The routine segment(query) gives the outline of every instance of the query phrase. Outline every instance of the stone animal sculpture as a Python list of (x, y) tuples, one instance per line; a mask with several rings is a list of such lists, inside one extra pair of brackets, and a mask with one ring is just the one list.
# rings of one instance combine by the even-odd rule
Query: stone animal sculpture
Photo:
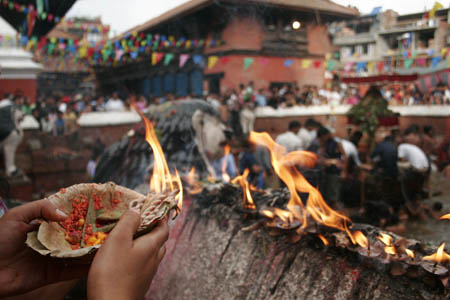
[[(146, 116), (153, 122), (170, 169), (176, 168), (180, 173), (188, 172), (194, 166), (199, 175), (204, 176), (210, 175), (215, 177), (215, 172), (210, 162), (223, 156), (223, 147), (227, 139), (227, 129), (220, 119), (219, 112), (206, 102), (201, 100), (182, 100), (166, 103), (150, 108)], [(151, 150), (145, 139), (145, 129), (142, 122), (134, 130), (106, 149), (99, 159), (93, 181), (101, 183), (111, 181), (130, 188), (134, 188), (145, 182), (149, 169), (152, 164), (152, 155)]]
[(5, 161), (5, 172), (8, 177), (13, 177), (21, 173), (17, 168), (15, 164), (15, 156), (17, 148), (21, 142), (23, 138), (23, 132), (19, 125), (20, 122), (23, 117), (22, 112), (15, 107), (12, 101), (7, 98), (0, 101), (0, 149), (2, 149)]

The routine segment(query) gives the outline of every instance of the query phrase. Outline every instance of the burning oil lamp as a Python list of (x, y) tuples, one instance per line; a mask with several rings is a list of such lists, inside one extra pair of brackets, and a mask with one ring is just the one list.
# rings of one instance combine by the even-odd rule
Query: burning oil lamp
[(408, 249), (405, 249), (406, 254), (410, 257), (412, 263), (415, 263), (415, 254), (412, 250)]
[[(443, 267), (437, 265), (443, 262), (445, 262), (450, 261), (450, 255), (445, 252), (445, 243), (442, 243), (439, 247), (436, 252), (428, 256), (423, 257), (421, 260), (434, 262), (431, 272), (435, 274), (439, 273), (437, 272), (442, 272), (442, 270), (441, 270)], [(447, 268), (445, 270), (448, 272)]]
[(385, 245), (384, 250), (386, 254), (387, 254), (386, 259), (390, 260), (390, 256), (397, 257), (397, 252), (395, 247), (393, 244), (393, 240), (392, 236), (389, 235), (384, 233), (380, 233), (380, 236), (377, 236), (378, 241), (379, 240)]
[(353, 233), (353, 237), (356, 243), (363, 248), (367, 249), (368, 253), (368, 256), (370, 256), (370, 243), (366, 236), (360, 231), (358, 230)]
[(238, 176), (231, 181), (232, 184), (237, 184), (239, 183), (243, 190), (243, 208), (251, 211), (255, 211), (256, 210), (256, 206), (253, 200), (250, 190), (249, 183), (247, 180), (247, 178), (249, 174), (249, 169), (246, 169), (242, 175)]
[(448, 214), (446, 214), (440, 217), (441, 220), (450, 220), (450, 213)]

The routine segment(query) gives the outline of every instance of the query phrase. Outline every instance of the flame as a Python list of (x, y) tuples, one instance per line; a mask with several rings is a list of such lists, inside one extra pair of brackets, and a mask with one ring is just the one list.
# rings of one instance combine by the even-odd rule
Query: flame
[(437, 263), (446, 262), (446, 261), (450, 261), (450, 255), (448, 254), (444, 251), (445, 245), (445, 243), (441, 243), (443, 244), (438, 248), (437, 252), (431, 255), (423, 257), (423, 260), (433, 261)]
[(409, 249), (405, 249), (406, 254), (412, 259), (415, 259), (415, 255), (413, 251)]
[(318, 234), (318, 236), (325, 246), (328, 246), (329, 244), (328, 240), (322, 235), (320, 234)]
[(299, 166), (310, 168), (314, 167), (317, 161), (317, 155), (311, 152), (307, 151), (296, 151), (285, 154), (282, 158), (280, 162), (284, 165), (288, 167), (300, 165)]
[(272, 211), (265, 209), (263, 210), (261, 210), (260, 213), (266, 217), (270, 219), (272, 219), (276, 216), (275, 215)]
[(145, 132), (145, 138), (147, 142), (153, 150), (154, 161), (153, 172), (150, 181), (150, 191), (157, 193), (170, 192), (178, 191), (176, 197), (178, 210), (181, 210), (183, 199), (183, 190), (181, 180), (177, 170), (174, 176), (170, 172), (161, 146), (159, 142), (152, 124), (136, 106), (136, 110), (145, 122), (146, 131)]
[(224, 182), (229, 183), (231, 179), (227, 172), (226, 173), (227, 165), (227, 158), (231, 150), (230, 146), (227, 144), (224, 148), (224, 156), (222, 162), (222, 169), (221, 167), (222, 174), (222, 178)]
[(448, 219), (446, 220), (450, 220), (450, 213), (445, 215), (444, 215), (440, 217), (441, 220)]
[(244, 173), (242, 175), (238, 176), (231, 181), (232, 184), (237, 184), (239, 183), (243, 190), (243, 202), (244, 208), (252, 210), (256, 210), (256, 206), (254, 203), (250, 190), (249, 183), (247, 180), (247, 178), (249, 174), (249, 169), (245, 169)]
[(396, 256), (397, 254), (396, 248), (393, 246), (386, 246), (384, 249), (385, 253), (387, 253), (387, 254)]
[(384, 243), (387, 246), (391, 246), (392, 244), (393, 238), (389, 235), (384, 233), (380, 233), (381, 235), (382, 236), (377, 236), (377, 239)]
[[(283, 147), (275, 143), (268, 133), (261, 133), (251, 132), (249, 138), (250, 142), (267, 147), (271, 154), (271, 161), (275, 172), (286, 185), (290, 192), (290, 198), (286, 207), (293, 215), (297, 219), (302, 223), (302, 229), (306, 228), (307, 224), (307, 212), (317, 222), (326, 226), (338, 229), (346, 232), (354, 244), (354, 239), (348, 228), (347, 223), (352, 222), (349, 218), (335, 211), (327, 205), (319, 191), (310, 184), (296, 168), (290, 166), (292, 162), (301, 162), (305, 165), (311, 166), (315, 164), (317, 158), (314, 154), (304, 151), (298, 151), (287, 154)], [(309, 194), (307, 201), (306, 206), (302, 203), (298, 192)]]
[(354, 239), (357, 244), (362, 247), (368, 249), (369, 247), (369, 242), (366, 236), (360, 231), (355, 231), (353, 234)]
[(189, 188), (189, 194), (193, 195), (198, 194), (202, 192), (203, 188), (199, 181), (198, 180), (198, 174), (197, 176), (195, 167), (192, 167), (188, 174), (185, 178), (190, 187)]

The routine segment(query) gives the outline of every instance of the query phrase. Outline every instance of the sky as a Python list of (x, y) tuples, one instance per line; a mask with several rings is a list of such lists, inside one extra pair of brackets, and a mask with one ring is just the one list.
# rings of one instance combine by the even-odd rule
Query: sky
[[(104, 24), (108, 24), (112, 26), (112, 35), (116, 35), (126, 31), (137, 25), (141, 24), (187, 1), (185, 0), (78, 0), (68, 13), (68, 17), (80, 16), (91, 17), (101, 16)], [(382, 6), (383, 10), (392, 9), (402, 14), (420, 12), (431, 9), (436, 0), (335, 0), (334, 2), (344, 5), (349, 5), (356, 6), (363, 13), (369, 13), (375, 6)], [(442, 0), (440, 1), (445, 7), (449, 7), (449, 0)]]

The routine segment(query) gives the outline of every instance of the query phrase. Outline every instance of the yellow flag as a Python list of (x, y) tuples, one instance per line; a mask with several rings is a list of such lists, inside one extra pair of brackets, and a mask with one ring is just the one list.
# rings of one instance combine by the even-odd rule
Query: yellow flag
[(372, 73), (374, 71), (375, 63), (374, 61), (370, 61), (369, 63), (368, 61), (367, 69), (369, 73)]
[(192, 43), (191, 40), (187, 40), (185, 46), (187, 47), (185, 48), (190, 48)]
[(435, 14), (435, 12), (439, 9), (443, 8), (443, 5), (437, 1), (434, 4), (434, 5), (429, 14), (429, 17), (430, 19), (434, 18)]
[(310, 67), (312, 63), (312, 60), (308, 59), (303, 59), (301, 62), (301, 64), (302, 68), (306, 69)]
[(208, 59), (208, 69), (210, 69), (214, 67), (218, 61), (219, 57), (218, 59), (218, 56), (210, 56)]
[(447, 54), (447, 50), (449, 49), (445, 48), (442, 48), (441, 51), (441, 56), (445, 56)]
[(87, 50), (86, 46), (81, 47), (79, 48), (79, 52), (80, 58), (83, 58), (87, 56)]
[(151, 62), (152, 60), (152, 65), (156, 65), (157, 63), (157, 53), (152, 53), (152, 57)]

